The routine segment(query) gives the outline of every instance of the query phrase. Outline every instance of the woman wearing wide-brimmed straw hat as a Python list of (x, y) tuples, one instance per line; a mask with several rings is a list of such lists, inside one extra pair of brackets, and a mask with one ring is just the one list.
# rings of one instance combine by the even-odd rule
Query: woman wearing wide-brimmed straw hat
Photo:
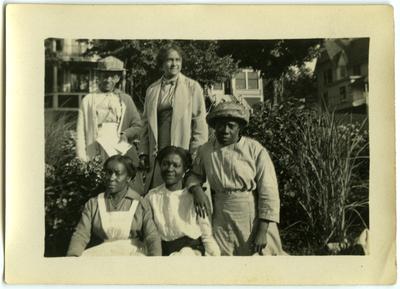
[(112, 56), (108, 56), (98, 61), (97, 70), (99, 78), (99, 91), (88, 94), (82, 100), (79, 112), (77, 126), (77, 139), (76, 150), (78, 158), (86, 162), (91, 160), (96, 156), (101, 156), (103, 161), (112, 155), (126, 153), (137, 164), (139, 160), (137, 154), (133, 147), (124, 151), (120, 143), (121, 142), (125, 143), (139, 137), (142, 126), (140, 116), (132, 99), (129, 95), (122, 92), (117, 87), (122, 77), (122, 73), (124, 70), (124, 65), (122, 61)]
[(212, 219), (213, 233), (223, 255), (280, 255), (285, 254), (282, 248), (277, 224), (279, 220), (280, 202), (276, 176), (273, 164), (267, 150), (257, 141), (239, 134), (243, 127), (248, 124), (250, 115), (249, 110), (239, 102), (221, 102), (207, 116), (208, 125), (215, 129), (215, 139), (211, 140), (199, 148), (191, 174), (188, 179), (187, 185), (195, 200), (197, 213), (203, 217), (210, 213), (210, 205), (207, 197), (200, 185), (207, 179), (212, 191), (212, 202), (213, 210)]

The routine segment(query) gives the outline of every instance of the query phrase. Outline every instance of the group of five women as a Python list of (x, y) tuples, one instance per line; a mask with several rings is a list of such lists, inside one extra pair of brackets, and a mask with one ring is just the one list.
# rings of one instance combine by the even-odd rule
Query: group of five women
[[(100, 62), (101, 92), (87, 95), (82, 101), (78, 119), (77, 140), (77, 154), (84, 162), (98, 155), (103, 156), (106, 179), (106, 190), (86, 203), (80, 220), (70, 242), (67, 256), (122, 255), (170, 256), (174, 255), (213, 256), (226, 255), (230, 256), (271, 255), (285, 254), (282, 248), (277, 225), (279, 221), (279, 195), (274, 167), (266, 149), (256, 141), (240, 134), (249, 121), (250, 114), (247, 108), (239, 102), (220, 102), (207, 115), (202, 90), (199, 84), (181, 73), (182, 61), (182, 51), (172, 44), (160, 50), (157, 60), (164, 73), (162, 77), (147, 89), (142, 119), (139, 115), (130, 97), (116, 90), (123, 64), (117, 58), (109, 57)], [(138, 166), (148, 171), (142, 197), (132, 185)], [(123, 151), (120, 147), (120, 142), (128, 142), (140, 134), (139, 155), (134, 148)], [(209, 137), (208, 128), (213, 129), (215, 137)]]

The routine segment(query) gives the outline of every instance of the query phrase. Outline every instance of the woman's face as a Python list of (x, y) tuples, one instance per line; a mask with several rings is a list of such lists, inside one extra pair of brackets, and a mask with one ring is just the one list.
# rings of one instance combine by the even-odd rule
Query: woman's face
[(171, 186), (176, 184), (181, 181), (182, 181), (185, 171), (184, 164), (180, 156), (174, 153), (173, 153), (166, 155), (162, 160), (160, 165), (161, 175), (164, 181), (167, 186)]
[(163, 64), (163, 66), (164, 76), (167, 78), (171, 78), (176, 76), (180, 73), (182, 65), (182, 59), (180, 55), (176, 50), (170, 49), (167, 54), (167, 56)]
[(102, 71), (99, 76), (100, 80), (100, 89), (104, 92), (109, 92), (113, 91), (115, 87), (119, 81), (120, 80), (120, 76), (118, 72), (106, 71)]
[(126, 190), (131, 179), (124, 164), (118, 161), (112, 161), (107, 164), (107, 165), (105, 169), (106, 181), (106, 188), (107, 192), (113, 194)]
[(224, 146), (232, 144), (238, 141), (239, 139), (240, 126), (239, 122), (233, 119), (225, 118), (223, 118), (216, 121), (215, 128), (216, 137), (219, 143)]

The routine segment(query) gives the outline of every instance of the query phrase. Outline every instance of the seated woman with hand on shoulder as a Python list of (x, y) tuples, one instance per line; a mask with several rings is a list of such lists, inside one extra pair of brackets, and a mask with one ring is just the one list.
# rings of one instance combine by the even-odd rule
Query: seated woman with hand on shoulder
[(157, 227), (162, 240), (162, 252), (163, 256), (183, 255), (190, 256), (199, 256), (203, 255), (214, 256), (219, 256), (220, 252), (219, 247), (213, 237), (211, 224), (208, 218), (201, 218), (196, 216), (193, 197), (183, 185), (184, 174), (189, 170), (191, 162), (191, 156), (189, 152), (183, 148), (172, 146), (168, 146), (161, 150), (157, 157), (159, 163), (161, 175), (164, 183), (157, 187), (149, 191), (145, 198), (148, 200), (153, 210), (155, 223)]
[[(130, 181), (135, 177), (136, 169), (131, 159), (126, 156), (116, 155), (109, 158), (105, 161), (104, 168), (106, 175), (106, 191), (91, 199), (86, 203), (81, 218), (71, 239), (67, 256), (140, 256), (146, 255), (155, 256), (161, 255), (161, 241), (156, 227), (154, 223), (151, 209), (148, 203), (136, 192), (129, 187)], [(86, 249), (86, 247), (91, 239), (102, 244)]]

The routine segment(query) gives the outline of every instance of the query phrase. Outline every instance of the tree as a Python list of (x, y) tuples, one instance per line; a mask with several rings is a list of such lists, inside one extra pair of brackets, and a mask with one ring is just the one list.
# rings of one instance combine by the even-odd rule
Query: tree
[(310, 69), (304, 65), (303, 66), (290, 68), (285, 74), (284, 79), (284, 90), (282, 93), (284, 99), (292, 97), (308, 101), (312, 101), (316, 98), (317, 90), (317, 86), (316, 77)]
[(252, 67), (253, 69), (260, 70), (263, 77), (267, 79), (267, 91), (272, 91), (274, 98), (274, 102), (281, 102), (284, 94), (283, 85), (285, 76), (293, 66), (300, 67), (306, 62), (311, 60), (317, 56), (319, 51), (319, 47), (323, 39), (297, 39), (295, 40), (225, 40), (219, 41), (219, 48), (218, 53), (221, 55), (230, 55), (239, 62), (239, 67)]
[(156, 63), (156, 57), (159, 50), (163, 45), (174, 43), (181, 47), (184, 53), (182, 72), (186, 75), (196, 80), (203, 86), (210, 85), (218, 82), (222, 82), (231, 77), (237, 71), (237, 63), (230, 55), (220, 56), (216, 53), (219, 47), (218, 41), (196, 40), (100, 40), (92, 40), (92, 47), (89, 52), (97, 54), (101, 56), (113, 55), (124, 61), (127, 72), (127, 89), (140, 109), (143, 105), (146, 90), (149, 85), (160, 77), (162, 73)]

